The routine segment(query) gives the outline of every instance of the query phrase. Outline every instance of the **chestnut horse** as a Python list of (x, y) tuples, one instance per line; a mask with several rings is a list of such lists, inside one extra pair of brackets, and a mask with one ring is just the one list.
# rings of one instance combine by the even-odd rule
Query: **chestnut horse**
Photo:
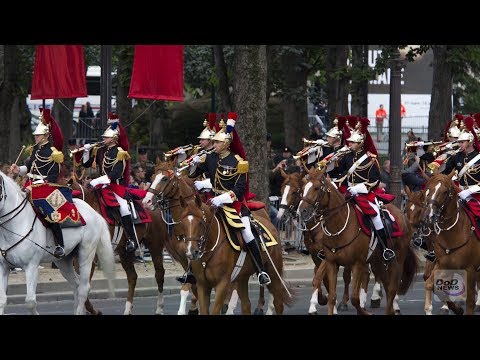
[[(151, 211), (149, 213), (152, 219), (152, 223), (139, 224), (135, 225), (135, 228), (139, 243), (145, 245), (150, 251), (155, 271), (155, 277), (159, 293), (155, 310), (155, 314), (164, 315), (164, 300), (163, 291), (165, 270), (163, 264), (163, 250), (167, 241), (168, 235), (167, 228), (163, 222), (160, 213)], [(115, 251), (119, 256), (121, 264), (127, 275), (128, 288), (127, 299), (125, 306), (124, 315), (128, 315), (132, 314), (133, 308), (133, 299), (138, 276), (134, 267), (135, 253), (127, 253), (125, 249), (126, 237), (124, 232), (120, 239), (116, 227), (109, 225), (110, 232), (112, 236), (112, 245), (116, 246)], [(86, 190), (83, 186), (75, 182), (72, 186), (73, 189), (81, 191), (83, 197), (86, 202), (99, 213), (101, 213), (100, 206), (95, 190)]]
[[(353, 284), (351, 301), (358, 314), (371, 314), (360, 306), (359, 292), (361, 284), (368, 283), (369, 274), (367, 260), (369, 260), (372, 270), (382, 282), (386, 291), (387, 303), (385, 310), (385, 314), (395, 314), (393, 303), (397, 293), (401, 295), (405, 294), (415, 277), (417, 265), (417, 259), (410, 245), (412, 230), (400, 209), (391, 204), (386, 205), (387, 209), (392, 213), (397, 220), (403, 232), (403, 236), (393, 239), (389, 247), (395, 251), (396, 256), (386, 267), (381, 254), (381, 249), (376, 248), (369, 258), (370, 238), (362, 231), (353, 206), (338, 190), (334, 185), (325, 175), (325, 170), (314, 169), (310, 171), (308, 181), (304, 189), (303, 196), (298, 208), (298, 213), (302, 220), (306, 223), (312, 219), (318, 219), (323, 230), (328, 236), (323, 237), (326, 259), (326, 273), (329, 280), (328, 314), (333, 314), (333, 309), (336, 299), (336, 286), (338, 265), (352, 267), (353, 277)], [(314, 283), (318, 283), (317, 275)]]
[[(174, 232), (177, 237), (184, 240), (187, 250), (186, 254), (191, 260), (192, 269), (197, 279), (197, 285), (200, 314), (209, 314), (211, 290), (215, 288), (215, 300), (212, 311), (214, 315), (219, 315), (231, 282), (231, 276), (240, 254), (229, 245), (225, 231), (217, 213), (220, 209), (214, 208), (203, 203), (198, 195), (194, 195), (195, 201), (187, 202), (180, 196), (180, 204), (182, 212), (174, 227)], [(262, 251), (262, 260), (266, 263), (265, 268), (271, 279), (271, 283), (267, 286), (271, 298), (273, 295), (273, 304), (276, 314), (283, 314), (285, 304), (289, 306), (294, 302), (290, 292), (282, 277), (283, 271), (283, 258), (281, 245), (277, 243), (268, 247), (266, 251)], [(250, 256), (246, 256), (244, 263), (235, 280), (237, 290), (241, 303), (242, 314), (247, 315), (251, 314), (251, 305), (248, 294), (248, 283), (250, 276), (255, 273), (256, 269), (251, 260)], [(269, 215), (265, 213), (265, 218), (253, 213), (254, 218), (266, 226), (272, 236), (277, 239), (277, 232), (275, 226), (267, 219)], [(252, 222), (252, 230), (255, 231), (255, 227)]]
[[(458, 188), (452, 180), (454, 172), (448, 175), (440, 174), (433, 175), (426, 184), (425, 195), (426, 208), (424, 213), (427, 224), (433, 232), (434, 239), (433, 244), (436, 257), (436, 262), (433, 271), (454, 269), (466, 271), (466, 278), (461, 278), (466, 284), (466, 314), (473, 315), (475, 307), (475, 284), (480, 266), (480, 242), (464, 209), (459, 203)], [(449, 301), (447, 306), (456, 314), (463, 314), (463, 309), (457, 307), (454, 303)], [(427, 283), (427, 299), (433, 289), (433, 276)]]

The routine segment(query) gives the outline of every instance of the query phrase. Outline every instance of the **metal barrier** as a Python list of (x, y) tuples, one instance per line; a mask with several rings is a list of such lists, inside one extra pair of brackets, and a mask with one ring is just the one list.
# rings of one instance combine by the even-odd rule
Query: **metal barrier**
[[(301, 225), (296, 224), (296, 220), (289, 216), (286, 220), (279, 220), (276, 227), (278, 232), (279, 237), (279, 241), (285, 250), (297, 249), (299, 251), (304, 248), (303, 239), (303, 232), (298, 227)], [(276, 196), (269, 196), (270, 204), (278, 210), (280, 205), (280, 198)]]

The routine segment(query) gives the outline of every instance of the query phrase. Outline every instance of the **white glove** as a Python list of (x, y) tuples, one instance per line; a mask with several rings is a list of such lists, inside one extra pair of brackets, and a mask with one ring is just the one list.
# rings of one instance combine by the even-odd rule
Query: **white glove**
[(361, 184), (358, 184), (348, 188), (348, 191), (354, 196), (358, 195), (359, 194), (367, 194), (368, 192), (368, 191), (364, 183), (359, 183)]
[(27, 166), (23, 165), (19, 167), (19, 173), (17, 173), (21, 176), (23, 176), (27, 173), (28, 169)]
[(213, 206), (219, 207), (225, 204), (233, 203), (233, 201), (229, 193), (228, 192), (217, 196), (211, 199), (211, 202)]
[(467, 198), (471, 196), (474, 193), (480, 192), (480, 186), (478, 185), (475, 185), (471, 186), (467, 189), (464, 190), (457, 194), (463, 200), (467, 200)]
[(93, 145), (91, 144), (86, 144), (83, 146), (84, 150), (90, 151), (93, 147)]
[(200, 162), (201, 160), (201, 158), (197, 155), (195, 155), (192, 160), (192, 164), (196, 164)]
[(177, 154), (185, 154), (186, 153), (184, 149), (182, 148), (180, 148), (177, 152)]
[(327, 145), (328, 143), (328, 142), (322, 139), (319, 139), (315, 141), (317, 145), (322, 146)]
[(206, 180), (199, 181), (195, 181), (194, 184), (195, 188), (199, 191), (203, 189), (206, 190), (210, 190), (212, 189), (212, 185), (210, 179), (206, 179)]
[(452, 143), (447, 143), (445, 146), (446, 149), (453, 149), (453, 145), (455, 144)]
[(308, 150), (308, 154), (313, 154), (317, 152), (318, 148), (315, 146), (313, 147), (312, 147)]
[(416, 146), (424, 146), (425, 142), (424, 144), (424, 141), (417, 141), (416, 144)]
[(100, 177), (99, 177), (90, 181), (90, 185), (93, 187), (96, 187), (97, 185), (104, 184), (110, 184), (111, 181), (107, 175), (105, 175)]

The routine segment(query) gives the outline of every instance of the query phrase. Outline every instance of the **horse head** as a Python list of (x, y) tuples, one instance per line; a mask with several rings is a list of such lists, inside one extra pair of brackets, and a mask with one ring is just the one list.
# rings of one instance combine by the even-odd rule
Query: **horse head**
[(280, 170), (281, 174), (284, 179), (282, 184), (281, 189), (282, 196), (277, 217), (278, 220), (283, 220), (286, 216), (290, 216), (294, 217), (302, 196), (302, 191), (305, 181), (304, 174), (298, 172), (287, 174), (283, 170)]
[[(11, 178), (0, 171), (0, 214), (10, 211), (12, 206), (17, 206), (24, 203), (27, 198), (25, 193), (21, 191), (21, 190), (17, 183)], [(8, 205), (8, 199), (15, 199), (13, 204)], [(17, 193), (17, 197), (12, 197), (13, 193)]]
[(406, 197), (406, 201), (404, 211), (405, 215), (407, 219), (414, 228), (418, 228), (422, 226), (424, 222), (424, 214), (427, 207), (425, 200), (425, 191), (418, 191), (414, 192), (410, 190), (408, 186), (405, 186)]
[(193, 260), (199, 259), (205, 251), (205, 247), (208, 234), (206, 212), (208, 211), (198, 195), (195, 196), (195, 201), (187, 201), (182, 197), (179, 198), (182, 211), (180, 216), (174, 227), (174, 238), (186, 245), (185, 246), (185, 253), (188, 259)]
[(435, 175), (428, 180), (425, 187), (425, 201), (427, 208), (426, 207), (425, 220), (427, 225), (432, 226), (450, 217), (448, 214), (448, 209), (454, 205), (457, 207), (458, 196), (456, 187), (452, 180), (454, 173), (453, 171), (450, 175), (439, 174)]
[(153, 181), (148, 190), (147, 194), (143, 200), (143, 204), (151, 210), (154, 211), (158, 206), (163, 207), (168, 200), (171, 199), (178, 189), (178, 178), (173, 169), (173, 162), (161, 162), (157, 160), (157, 163), (153, 177)]
[(309, 170), (305, 180), (303, 195), (298, 206), (297, 213), (302, 221), (305, 223), (318, 215), (320, 210), (326, 208), (329, 203), (333, 185), (331, 183), (325, 176), (325, 169), (319, 170), (315, 168)]

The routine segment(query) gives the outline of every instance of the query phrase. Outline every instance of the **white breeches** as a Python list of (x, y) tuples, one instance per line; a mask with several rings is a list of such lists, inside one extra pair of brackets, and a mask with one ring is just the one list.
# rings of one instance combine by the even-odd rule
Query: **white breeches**
[(241, 230), (242, 236), (245, 242), (248, 243), (253, 240), (254, 240), (254, 236), (251, 229), (250, 221), (248, 216), (245, 216), (240, 218), (245, 227), (246, 228)]
[(122, 217), (126, 215), (131, 215), (130, 207), (129, 206), (127, 201), (115, 193), (114, 192), (115, 197), (120, 205), (120, 213)]

